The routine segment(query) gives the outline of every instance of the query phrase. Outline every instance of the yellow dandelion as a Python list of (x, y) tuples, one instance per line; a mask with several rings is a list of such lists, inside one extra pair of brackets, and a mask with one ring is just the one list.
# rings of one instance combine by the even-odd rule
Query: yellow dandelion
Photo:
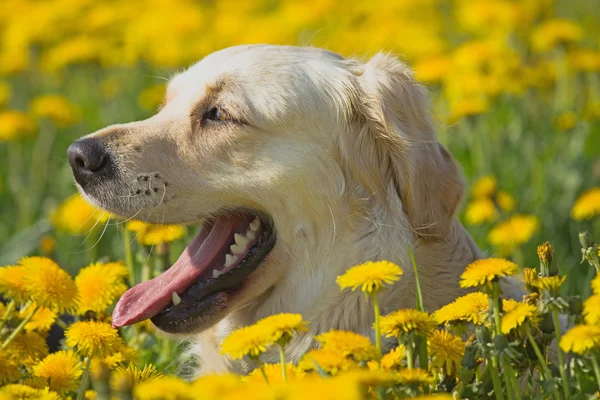
[(532, 289), (537, 287), (537, 282), (539, 274), (535, 268), (524, 268), (523, 271), (523, 280), (529, 291), (532, 291)]
[[(270, 385), (280, 384), (284, 383), (281, 363), (269, 364), (271, 363), (265, 363), (263, 365), (266, 376)], [(286, 372), (288, 381), (301, 378), (305, 376), (305, 372), (301, 370), (291, 363), (286, 363)], [(265, 382), (263, 375), (260, 369), (256, 368), (247, 377), (246, 381), (251, 384), (264, 384)]]
[(486, 285), (501, 277), (505, 277), (513, 275), (517, 273), (517, 265), (507, 260), (498, 258), (492, 258), (488, 259), (477, 260), (468, 265), (461, 276), (460, 286), (463, 288), (471, 288)]
[(77, 348), (78, 352), (85, 356), (97, 356), (104, 357), (111, 354), (123, 344), (116, 330), (106, 323), (93, 321), (79, 321), (72, 324), (65, 332), (66, 341), (65, 342), (67, 346)]
[(438, 56), (422, 60), (414, 65), (416, 79), (422, 82), (429, 83), (436, 83), (441, 81), (450, 70), (451, 66), (451, 61), (450, 57), (444, 56)]
[(14, 110), (5, 110), (0, 112), (0, 142), (14, 141), (26, 136), (28, 136), (32, 134), (36, 128), (35, 124), (28, 115), (22, 112)]
[[(392, 371), (400, 369), (402, 366), (402, 362), (406, 357), (406, 350), (404, 345), (398, 345), (389, 352), (383, 355), (381, 359), (381, 367), (386, 371)], [(379, 369), (379, 364), (375, 361), (369, 361), (368, 366), (371, 369)]]
[(600, 187), (596, 187), (589, 190), (585, 192), (580, 196), (578, 198), (572, 208), (571, 213), (572, 218), (578, 221), (586, 219), (590, 219), (596, 215), (600, 214)]
[[(284, 398), (287, 400), (303, 400), (316, 397), (320, 400), (360, 400), (365, 398), (363, 389), (358, 381), (353, 379), (347, 379), (344, 373), (338, 376), (325, 379), (311, 374), (304, 379), (289, 383), (283, 390), (283, 395), (276, 393), (270, 397), (264, 396), (267, 398)], [(243, 399), (248, 397), (239, 397)]]
[[(241, 377), (234, 374), (220, 374), (218, 375), (209, 375), (203, 376), (192, 382), (191, 387), (194, 393), (198, 398), (215, 399), (222, 397), (227, 393), (246, 386)], [(276, 367), (269, 367), (276, 364), (264, 364), (266, 372), (270, 382), (277, 383)], [(264, 379), (261, 373), (260, 381), (255, 379), (257, 368), (247, 378), (252, 384), (256, 383), (260, 385), (265, 384)], [(288, 368), (288, 378), (293, 376), (292, 368)], [(282, 376), (280, 365), (279, 368), (279, 380)]]
[(336, 281), (342, 290), (346, 288), (351, 288), (354, 292), (359, 286), (363, 292), (367, 294), (377, 293), (380, 290), (387, 284), (391, 284), (399, 279), (403, 272), (400, 267), (388, 261), (379, 261), (375, 262), (369, 261), (348, 269), (344, 274), (337, 277)]
[(592, 290), (594, 294), (600, 294), (600, 274), (598, 274), (592, 279), (591, 284)]
[(478, 179), (473, 185), (471, 190), (472, 194), (475, 198), (489, 198), (493, 196), (496, 191), (497, 183), (496, 178), (490, 175), (486, 175)]
[(553, 255), (553, 249), (550, 243), (546, 241), (537, 247), (537, 254), (539, 258), (542, 262), (547, 263), (552, 259)]
[(552, 293), (557, 294), (559, 291), (561, 286), (564, 282), (566, 280), (566, 276), (561, 277), (559, 276), (551, 276), (549, 277), (538, 277), (535, 284), (536, 287), (541, 290), (546, 290)]
[(8, 345), (5, 349), (6, 354), (28, 367), (35, 365), (42, 359), (49, 354), (49, 349), (47, 344), (45, 338), (36, 332), (23, 332), (15, 337)]
[(583, 305), (583, 313), (585, 320), (586, 324), (600, 326), (600, 294), (595, 294), (586, 299)]
[(191, 385), (183, 380), (173, 376), (166, 376), (166, 377), (141, 383), (134, 388), (134, 398), (140, 400), (186, 400), (195, 398), (191, 390)]
[(397, 379), (399, 383), (406, 385), (415, 385), (422, 386), (434, 384), (435, 380), (427, 371), (421, 369), (415, 368), (410, 369), (406, 368), (408, 369), (403, 369), (397, 373)]
[(566, 352), (573, 352), (582, 355), (591, 350), (600, 348), (600, 326), (581, 325), (577, 325), (565, 333), (562, 337), (559, 344), (561, 349)]
[(84, 394), (84, 398), (87, 400), (93, 400), (97, 399), (98, 395), (98, 393), (94, 390), (86, 390)]
[(21, 266), (5, 266), (0, 268), (0, 293), (6, 298), (14, 300), (18, 303), (24, 302), (29, 296), (25, 287), (25, 282), (23, 278), (25, 274), (25, 269)]
[(129, 221), (126, 226), (128, 230), (136, 233), (137, 241), (141, 244), (149, 246), (172, 242), (181, 238), (184, 236), (186, 231), (184, 226), (178, 225), (162, 225), (147, 223), (139, 221)]
[(433, 367), (441, 369), (448, 375), (454, 375), (459, 371), (465, 350), (465, 345), (460, 338), (457, 337), (444, 330), (436, 330), (428, 339), (428, 348)]
[(513, 211), (516, 205), (515, 199), (509, 194), (503, 191), (498, 191), (496, 195), (496, 201), (498, 205), (502, 210), (506, 212), (510, 212)]
[(38, 389), (34, 388), (21, 384), (10, 384), (0, 388), (0, 394), (5, 395), (7, 400), (19, 400), (38, 399), (42, 393), (42, 391)]
[(49, 308), (53, 311), (58, 312), (68, 312), (74, 309), (76, 305), (77, 289), (73, 280), (66, 271), (62, 269), (53, 261), (44, 257), (25, 257), (20, 262), (24, 269), (25, 273), (23, 277), (25, 289), (30, 293), (31, 297), (39, 306)]
[(302, 315), (298, 314), (282, 313), (274, 315), (259, 320), (256, 324), (271, 332), (271, 336), (275, 342), (279, 342), (283, 341), (284, 344), (291, 339), (294, 333), (308, 331), (308, 323), (302, 319)]
[(225, 354), (234, 359), (240, 359), (244, 356), (257, 357), (275, 342), (274, 332), (263, 325), (250, 325), (252, 326), (243, 327), (234, 331), (225, 338), (221, 345), (221, 354)]
[(60, 394), (65, 394), (76, 390), (78, 386), (80, 378), (83, 372), (83, 366), (78, 356), (72, 351), (58, 351), (47, 356), (39, 363), (33, 367), (33, 374), (42, 377), (46, 379), (51, 390), (58, 392)]
[(573, 128), (577, 125), (577, 116), (572, 112), (566, 112), (557, 116), (554, 121), (554, 125), (558, 131), (567, 131)]
[(19, 365), (8, 353), (0, 351), (0, 386), (15, 382), (21, 378), (21, 375)]
[(79, 314), (83, 315), (89, 310), (93, 311), (97, 313), (105, 312), (110, 305), (128, 289), (124, 282), (124, 278), (128, 275), (128, 271), (126, 267), (123, 263), (95, 263), (82, 269), (81, 269), (75, 280), (79, 295)]
[(454, 398), (452, 395), (445, 393), (436, 393), (436, 394), (421, 396), (414, 397), (413, 400), (454, 400)]
[(75, 194), (65, 201), (56, 209), (51, 213), (50, 218), (53, 225), (56, 229), (74, 235), (84, 235), (96, 227), (101, 226), (108, 221), (111, 216), (110, 214), (90, 204), (79, 194)]
[(516, 309), (519, 304), (519, 302), (513, 299), (502, 299), (502, 310), (505, 314), (506, 313), (510, 312)]
[(39, 246), (40, 252), (44, 255), (51, 255), (54, 251), (56, 247), (56, 241), (53, 237), (49, 235), (45, 235), (40, 239)]
[(376, 348), (367, 337), (348, 331), (336, 330), (332, 330), (314, 337), (315, 339), (320, 342), (323, 349), (337, 351), (347, 357), (351, 357), (357, 361), (366, 361), (371, 360), (376, 357)]
[(537, 217), (530, 215), (523, 215), (517, 214), (502, 222), (495, 226), (488, 234), (488, 239), (491, 244), (501, 249), (506, 253), (510, 253), (514, 248), (514, 247), (525, 243), (531, 239), (539, 227), (539, 221)]
[(397, 337), (407, 333), (415, 333), (428, 336), (433, 332), (437, 324), (435, 319), (430, 314), (413, 309), (401, 309), (381, 317), (380, 326), (381, 324), (381, 333), (389, 337)]
[(492, 222), (496, 220), (498, 216), (498, 213), (495, 205), (493, 201), (488, 198), (477, 198), (468, 204), (466, 209), (465, 218), (466, 222), (471, 225), (477, 225), (482, 224), (488, 222)]
[(439, 309), (433, 314), (437, 322), (441, 324), (446, 324), (458, 321), (465, 321), (474, 323), (476, 325), (483, 325), (485, 318), (485, 314), (488, 310), (489, 304), (489, 299), (488, 295), (480, 292), (473, 292), (458, 298), (453, 302)]
[(166, 89), (166, 85), (161, 83), (142, 90), (138, 97), (138, 104), (144, 109), (151, 111), (155, 111), (164, 102)]
[(582, 28), (574, 22), (564, 19), (554, 19), (545, 21), (532, 32), (530, 38), (532, 47), (535, 51), (540, 52), (549, 51), (558, 44), (562, 44), (578, 42), (583, 38), (584, 32)]
[(466, 117), (476, 116), (477, 115), (482, 114), (489, 110), (490, 104), (488, 100), (480, 97), (474, 98), (465, 98), (454, 102), (451, 106), (450, 113), (448, 117), (448, 124), (453, 124)]
[(110, 383), (112, 390), (118, 392), (120, 388), (136, 386), (144, 382), (149, 382), (165, 378), (165, 375), (158, 371), (155, 365), (151, 364), (147, 364), (141, 369), (137, 367), (131, 362), (127, 367), (117, 367), (111, 376)]
[(539, 323), (539, 311), (537, 307), (523, 302), (518, 302), (515, 308), (506, 313), (502, 316), (501, 329), (504, 334), (507, 334), (514, 329), (521, 326), (526, 323), (529, 323), (535, 326)]
[(345, 371), (356, 366), (356, 362), (337, 351), (333, 350), (315, 349), (316, 350), (311, 350), (304, 354), (298, 364), (298, 368), (303, 371), (318, 371), (317, 367), (333, 375), (335, 375), (342, 371)]
[[(26, 331), (30, 331), (47, 332), (55, 322), (57, 318), (57, 313), (48, 308), (44, 307), (39, 307), (35, 312), (33, 316), (29, 322), (24, 327)], [(24, 318), (29, 314), (30, 310), (37, 308), (35, 303), (20, 312), (20, 316)]]
[(58, 128), (64, 128), (74, 124), (80, 119), (81, 113), (78, 107), (69, 101), (65, 97), (58, 95), (41, 95), (36, 97), (31, 101), (30, 106), (31, 111), (36, 117), (47, 118), (53, 122)]

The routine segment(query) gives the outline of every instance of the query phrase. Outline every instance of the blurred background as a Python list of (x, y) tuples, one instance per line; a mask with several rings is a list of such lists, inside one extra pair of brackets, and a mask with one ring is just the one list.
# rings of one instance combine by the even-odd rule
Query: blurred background
[[(431, 90), (440, 140), (462, 165), (471, 189), (460, 216), (480, 247), (488, 253), (510, 258), (526, 268), (537, 266), (536, 246), (547, 239), (553, 246), (561, 272), (569, 272), (566, 290), (578, 294), (591, 268), (580, 268), (581, 253), (577, 233), (587, 229), (600, 239), (600, 8), (596, 0), (400, 0), (396, 1), (278, 0), (259, 1), (61, 0), (4, 0), (0, 9), (0, 265), (14, 263), (24, 255), (40, 254), (50, 256), (71, 273), (98, 259), (118, 260), (128, 256), (142, 280), (168, 266), (171, 258), (178, 255), (193, 228), (153, 226), (133, 221), (123, 223), (87, 204), (76, 193), (66, 155), (67, 146), (77, 138), (105, 126), (150, 117), (161, 102), (167, 80), (172, 75), (211, 52), (227, 46), (249, 43), (297, 44), (324, 47), (348, 56), (367, 57), (381, 50), (395, 52), (415, 69), (417, 78)], [(144, 268), (153, 263), (159, 267)]]

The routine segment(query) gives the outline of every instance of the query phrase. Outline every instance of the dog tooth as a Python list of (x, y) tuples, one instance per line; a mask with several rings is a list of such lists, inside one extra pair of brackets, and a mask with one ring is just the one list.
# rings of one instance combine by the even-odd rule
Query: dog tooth
[(246, 248), (249, 242), (249, 239), (245, 236), (241, 234), (237, 233), (235, 234), (234, 235), (234, 239), (236, 244)]
[(234, 259), (233, 255), (230, 254), (226, 254), (225, 260), (224, 267), (227, 267), (226, 268), (234, 264)]
[(256, 232), (259, 228), (261, 225), (260, 219), (257, 216), (250, 224), (250, 228), (251, 230)]
[(236, 244), (234, 244), (230, 246), (231, 253), (234, 255), (239, 254), (240, 254), (246, 250), (246, 248), (247, 247)]
[(217, 279), (222, 273), (216, 269), (212, 271), (212, 277), (213, 279)]
[(248, 230), (245, 235), (248, 239), (252, 240), (256, 238), (256, 232), (252, 231), (253, 230)]
[(181, 301), (182, 301), (180, 297), (176, 292), (172, 292), (172, 301), (174, 305), (177, 305), (181, 303)]

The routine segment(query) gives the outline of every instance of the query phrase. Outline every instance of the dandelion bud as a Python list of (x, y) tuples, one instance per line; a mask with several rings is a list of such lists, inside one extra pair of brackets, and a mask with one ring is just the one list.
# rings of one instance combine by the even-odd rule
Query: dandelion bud
[(585, 231), (579, 233), (579, 239), (583, 249), (586, 250), (590, 247), (594, 246), (594, 239), (592, 235), (592, 234), (587, 231)]
[(542, 263), (549, 263), (550, 261), (553, 257), (553, 249), (549, 242), (547, 241), (537, 247), (537, 253), (539, 258)]

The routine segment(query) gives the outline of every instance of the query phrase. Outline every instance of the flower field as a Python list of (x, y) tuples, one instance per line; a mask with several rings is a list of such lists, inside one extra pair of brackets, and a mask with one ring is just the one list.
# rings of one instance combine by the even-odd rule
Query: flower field
[[(600, 6), (590, 0), (454, 0), (340, 1), (256, 0), (173, 1), (7, 0), (0, 9), (0, 296), (0, 399), (115, 399), (306, 399), (319, 394), (322, 399), (403, 398), (410, 397), (524, 399), (596, 398), (600, 388), (600, 163)], [(291, 338), (308, 330), (311, 322), (296, 314), (276, 314), (230, 335), (220, 349), (234, 359), (245, 357), (260, 366), (248, 376), (215, 375), (184, 382), (179, 357), (185, 346), (156, 335), (149, 321), (116, 330), (110, 327), (111, 308), (128, 287), (153, 277), (168, 268), (194, 234), (195, 227), (153, 225), (134, 220), (123, 221), (86, 203), (76, 192), (65, 149), (77, 138), (109, 125), (150, 117), (161, 103), (168, 77), (213, 51), (245, 42), (323, 46), (346, 56), (369, 56), (382, 49), (396, 53), (415, 69), (416, 77), (430, 90), (439, 139), (462, 165), (470, 190), (459, 216), (488, 259), (468, 265), (459, 284), (475, 291), (432, 313), (425, 312), (417, 298), (414, 308), (378, 315), (378, 294), (419, 264), (398, 266), (384, 261), (354, 266), (336, 280), (340, 290), (362, 291), (375, 310), (374, 342), (353, 332), (331, 331), (314, 337), (318, 348), (305, 354), (297, 365), (286, 363), (284, 350)], [(523, 280), (528, 294), (522, 299), (503, 299), (499, 283), (511, 276)], [(265, 351), (280, 352), (280, 364), (264, 364), (260, 358)], [(381, 341), (396, 340), (399, 346), (387, 352)], [(560, 320), (569, 322), (569, 328), (558, 330)]]

